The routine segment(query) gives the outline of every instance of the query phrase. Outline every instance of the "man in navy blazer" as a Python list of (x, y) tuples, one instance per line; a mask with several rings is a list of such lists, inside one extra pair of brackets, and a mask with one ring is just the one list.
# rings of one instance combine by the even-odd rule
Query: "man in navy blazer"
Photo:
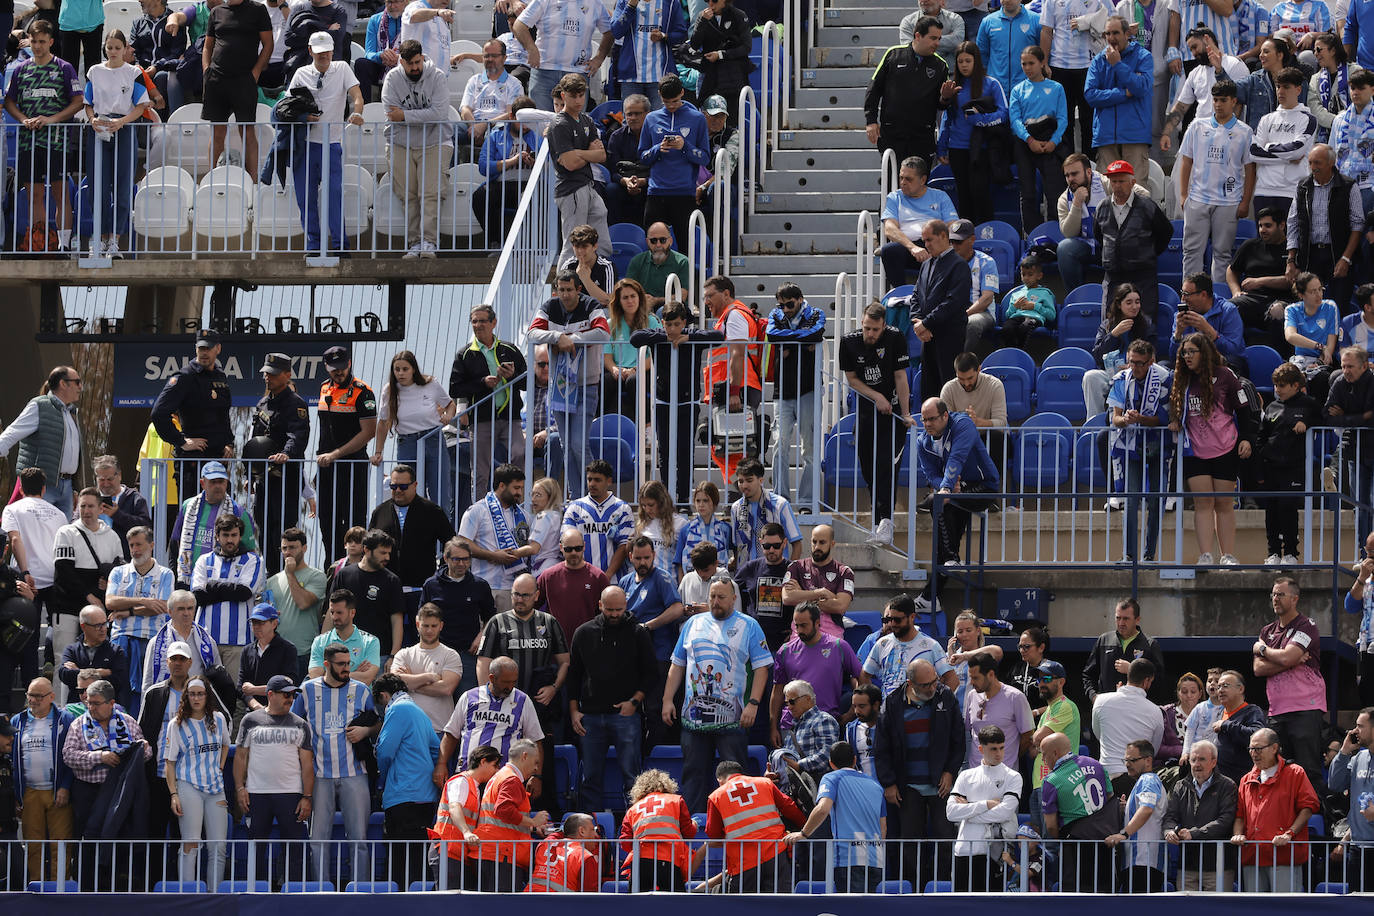
[(967, 323), (967, 310), (971, 297), (972, 278), (967, 263), (955, 252), (951, 241), (949, 223), (933, 218), (922, 227), (922, 237), (925, 249), (931, 256), (922, 263), (910, 304), (912, 331), (923, 344), (921, 385), (923, 398), (937, 398), (944, 384), (955, 377), (954, 359), (963, 348)]

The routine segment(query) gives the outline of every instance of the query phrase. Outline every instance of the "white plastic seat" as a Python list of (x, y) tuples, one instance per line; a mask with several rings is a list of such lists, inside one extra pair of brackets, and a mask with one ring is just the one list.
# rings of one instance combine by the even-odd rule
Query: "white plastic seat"
[(106, 0), (103, 4), (104, 18), (104, 34), (107, 35), (115, 29), (122, 31), (128, 38), (133, 23), (144, 14), (137, 0)]
[[(388, 144), (385, 133), (384, 122), (384, 107), (379, 103), (369, 103), (365, 108), (363, 114), (365, 121), (363, 125), (345, 124), (343, 134), (343, 162), (359, 166), (374, 174), (386, 170), (388, 163)], [(373, 104), (382, 109), (383, 117), (375, 120), (368, 118), (368, 110)]]
[[(463, 39), (484, 38), (491, 34), (493, 22), (493, 8), (491, 0), (456, 0), (452, 5), (455, 15), (452, 25), (451, 34), (454, 39)], [(461, 52), (455, 47), (451, 52), (456, 54)]]
[(178, 238), (189, 231), (191, 219), (191, 205), (194, 197), (186, 193), (177, 184), (160, 184), (139, 187), (134, 195), (132, 226), (135, 233), (146, 238), (157, 238), (161, 239)]
[(387, 121), (386, 112), (386, 106), (380, 102), (367, 102), (364, 106), (362, 113), (365, 122), (385, 123)]
[(373, 200), (372, 214), (375, 231), (379, 236), (390, 236), (396, 239), (403, 239), (408, 230), (405, 203), (394, 195), (389, 178), (383, 176), (377, 184)]
[(200, 180), (199, 187), (237, 185), (243, 188), (247, 194), (251, 195), (255, 181), (241, 166), (227, 165), (214, 167)]
[(345, 234), (349, 236), (358, 236), (366, 233), (371, 223), (375, 184), (370, 174), (365, 170), (358, 167), (345, 165), (344, 169), (342, 198)]
[(138, 184), (139, 188), (173, 187), (178, 190), (186, 201), (188, 209), (193, 201), (196, 189), (196, 182), (192, 175), (184, 169), (177, 166), (161, 166), (152, 168)]
[(248, 229), (251, 217), (250, 199), (242, 185), (225, 184), (198, 188), (194, 204), (194, 225), (197, 233), (210, 239), (220, 239), (226, 242), (236, 239), (241, 241)]
[(364, 46), (355, 41), (350, 43), (350, 62), (356, 62), (365, 57), (366, 53)]
[(439, 231), (441, 235), (461, 239), (480, 234), (483, 230), (472, 207), (472, 193), (482, 182), (478, 167), (473, 163), (465, 163), (453, 167), (444, 185), (439, 214)]
[(257, 186), (253, 216), (254, 230), (260, 238), (287, 239), (301, 236), (304, 232), (294, 191), (291, 187), (273, 184)]
[(483, 72), (483, 67), (481, 63), (469, 60), (459, 62), (448, 69), (448, 78), (450, 93), (450, 99), (456, 103), (461, 101), (464, 92), (468, 83), (473, 76)]
[(162, 166), (177, 166), (187, 170), (194, 178), (204, 174), (210, 169), (209, 153), (212, 136), (212, 126), (201, 117), (202, 107), (200, 103), (189, 103), (178, 108), (169, 118), (161, 134), (161, 142), (155, 150), (150, 151), (149, 161)]

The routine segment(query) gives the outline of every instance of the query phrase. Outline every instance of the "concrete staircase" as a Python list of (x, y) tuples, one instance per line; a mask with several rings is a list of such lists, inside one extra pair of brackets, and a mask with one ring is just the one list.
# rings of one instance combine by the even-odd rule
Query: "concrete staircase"
[(741, 253), (731, 257), (730, 273), (742, 302), (754, 303), (762, 314), (773, 308), (777, 285), (789, 280), (796, 282), (813, 306), (834, 309), (835, 274), (855, 271), (855, 226), (861, 210), (880, 211), (880, 156), (864, 135), (863, 98), (874, 68), (886, 48), (898, 43), (898, 22), (916, 7), (910, 0), (824, 0), (823, 24), (793, 97), (793, 107), (766, 171), (753, 218), (747, 220)]

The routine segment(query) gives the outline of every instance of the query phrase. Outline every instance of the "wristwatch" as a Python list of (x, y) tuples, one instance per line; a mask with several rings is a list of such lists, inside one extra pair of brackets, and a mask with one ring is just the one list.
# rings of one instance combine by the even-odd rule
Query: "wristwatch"
[(636, 709), (642, 708), (642, 701), (638, 698), (631, 698), (631, 702)]

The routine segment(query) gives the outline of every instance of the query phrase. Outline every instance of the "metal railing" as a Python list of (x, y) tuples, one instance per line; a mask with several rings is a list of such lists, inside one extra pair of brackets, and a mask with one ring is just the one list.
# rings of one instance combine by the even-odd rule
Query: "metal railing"
[(549, 272), (555, 264), (561, 245), (556, 202), (554, 196), (554, 169), (548, 145), (543, 143), (537, 153), (503, 245), (484, 301), (497, 311), (499, 327), (516, 328), (522, 336), (540, 302), (547, 298)]
[[(480, 141), (472, 137), (473, 122), (454, 120), (429, 124), (430, 135), (412, 142), (389, 140), (390, 133), (411, 128), (384, 120), (380, 104), (368, 105), (365, 123), (268, 124), (265, 109), (258, 124), (212, 123), (203, 121), (135, 122), (111, 133), (98, 133), (82, 120), (52, 125), (35, 132), (12, 125), (5, 129), (20, 189), (4, 219), (4, 250), (24, 256), (59, 256), (60, 232), (76, 240), (70, 250), (88, 267), (108, 266), (111, 260), (103, 241), (115, 236), (121, 254), (137, 256), (230, 254), (252, 258), (289, 254), (329, 258), (346, 251), (366, 257), (420, 255), (420, 242), (430, 243), (425, 253), (484, 252), (501, 248), (507, 220), (533, 167), (518, 163), (504, 170), (499, 161), (541, 142), (537, 130), (514, 122), (497, 122)], [(306, 129), (330, 132), (331, 143), (308, 143)]]
[[(51, 894), (425, 892), (499, 893), (541, 890), (548, 892), (766, 894), (940, 894), (1002, 892), (1120, 893), (1203, 892), (1232, 895), (1315, 891), (1319, 885), (1344, 885), (1343, 891), (1370, 892), (1358, 864), (1327, 857), (1341, 843), (1308, 839), (1279, 844), (1267, 840), (1170, 842), (1138, 837), (1112, 846), (1098, 839), (1004, 838), (981, 830), (971, 839), (886, 838), (725, 840), (708, 838), (700, 828), (682, 842), (689, 859), (685, 870), (672, 863), (672, 843), (601, 837), (465, 841), (342, 835), (338, 826), (330, 839), (254, 837), (251, 818), (244, 829), (234, 816), (232, 832), (222, 840), (94, 840), (0, 841), (0, 859), (17, 887)], [(307, 824), (292, 827), (303, 835)]]

